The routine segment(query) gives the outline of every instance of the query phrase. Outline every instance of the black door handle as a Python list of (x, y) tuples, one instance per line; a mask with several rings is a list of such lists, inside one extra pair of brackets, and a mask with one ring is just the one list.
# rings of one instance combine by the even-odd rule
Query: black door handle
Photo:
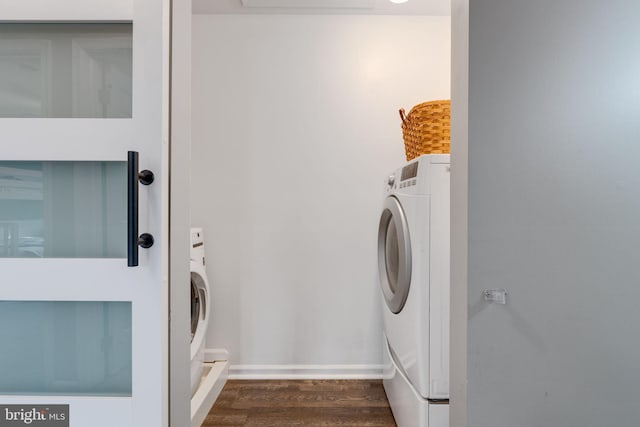
[(138, 217), (139, 219), (139, 183), (146, 185), (150, 185), (154, 180), (154, 173), (146, 169), (138, 173), (139, 163), (139, 153), (135, 151), (128, 151), (128, 212), (127, 251), (128, 267), (138, 266), (138, 247), (149, 248), (154, 244), (154, 239), (152, 235), (148, 233), (144, 233), (139, 236)]

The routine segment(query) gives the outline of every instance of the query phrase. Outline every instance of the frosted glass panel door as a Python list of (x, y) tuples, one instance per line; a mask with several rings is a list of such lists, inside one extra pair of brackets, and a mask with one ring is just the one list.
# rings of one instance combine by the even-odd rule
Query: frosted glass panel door
[(63, 117), (106, 118), (131, 117), (132, 107), (132, 24), (16, 24), (0, 24), (0, 113), (0, 117)]
[(20, 301), (0, 301), (0, 342), (13, 344), (24, 340), (24, 345), (5, 346), (0, 353), (0, 364), (2, 371), (0, 378), (0, 394), (36, 395), (40, 394), (55, 395), (76, 394), (102, 396), (131, 396), (132, 383), (131, 378), (132, 357), (131, 344), (131, 302)]
[[(167, 198), (168, 130), (169, 0), (2, 0), (0, 22), (0, 127), (2, 134), (0, 157), (0, 406), (23, 405), (25, 412), (42, 405), (69, 405), (66, 427), (166, 427), (168, 408), (168, 311)], [(140, 184), (138, 171), (152, 170), (154, 181)], [(0, 426), (14, 424), (6, 419), (0, 409)]]
[(0, 161), (0, 257), (119, 258), (126, 257), (127, 208), (126, 203), (127, 182), (125, 162), (14, 162)]

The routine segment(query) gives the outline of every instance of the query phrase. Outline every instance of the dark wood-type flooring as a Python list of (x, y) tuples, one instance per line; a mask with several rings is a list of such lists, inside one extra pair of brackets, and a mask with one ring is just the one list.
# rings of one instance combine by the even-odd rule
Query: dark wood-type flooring
[(230, 380), (226, 384), (216, 402), (203, 423), (203, 427), (268, 426), (348, 426), (352, 427), (367, 426), (396, 426), (380, 380), (297, 380), (293, 381), (275, 380), (262, 381), (244, 380)]

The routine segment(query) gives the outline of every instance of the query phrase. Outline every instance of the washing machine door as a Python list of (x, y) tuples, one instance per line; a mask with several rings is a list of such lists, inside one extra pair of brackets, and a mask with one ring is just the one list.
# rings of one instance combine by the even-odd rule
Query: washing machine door
[(201, 275), (192, 271), (191, 274), (191, 334), (192, 350), (197, 350), (201, 345), (204, 339), (206, 324), (208, 318), (207, 308), (208, 290), (205, 281)]
[(201, 293), (201, 289), (194, 280), (194, 275), (192, 272), (191, 277), (191, 333), (191, 341), (192, 341), (201, 322), (201, 315), (202, 305), (204, 301), (203, 295)]
[(400, 203), (396, 197), (388, 196), (384, 203), (379, 225), (378, 238), (378, 264), (380, 285), (388, 308), (394, 313), (399, 313), (403, 308), (409, 292), (412, 266), (410, 239), (407, 219)]

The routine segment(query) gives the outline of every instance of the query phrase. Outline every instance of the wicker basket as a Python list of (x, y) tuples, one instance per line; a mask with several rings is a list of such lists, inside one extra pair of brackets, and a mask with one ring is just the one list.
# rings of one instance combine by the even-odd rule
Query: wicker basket
[(407, 161), (424, 154), (442, 154), (450, 152), (450, 100), (439, 100), (422, 103), (414, 106), (407, 115), (404, 109), (399, 110), (402, 121), (402, 129)]

